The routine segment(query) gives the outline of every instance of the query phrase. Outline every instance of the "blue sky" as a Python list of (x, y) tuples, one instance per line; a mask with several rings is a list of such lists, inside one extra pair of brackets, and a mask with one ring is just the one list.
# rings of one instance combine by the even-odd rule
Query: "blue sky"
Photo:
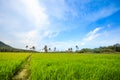
[(60, 50), (64, 50), (71, 47), (75, 49), (75, 45), (77, 45), (81, 48), (86, 48), (84, 47), (91, 48), (95, 48), (95, 47), (111, 45), (116, 43), (120, 43), (120, 4), (119, 6), (120, 2), (119, 0), (8, 0), (0, 0), (0, 40), (14, 47), (19, 48), (25, 48), (25, 45), (34, 46), (32, 45), (36, 46), (37, 50), (43, 49), (44, 45), (49, 45), (47, 46), (52, 48), (56, 47)]

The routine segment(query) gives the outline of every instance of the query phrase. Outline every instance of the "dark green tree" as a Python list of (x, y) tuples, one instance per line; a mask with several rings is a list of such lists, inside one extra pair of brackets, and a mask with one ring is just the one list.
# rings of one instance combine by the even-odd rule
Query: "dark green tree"
[(78, 52), (79, 48), (77, 44), (75, 47), (76, 47), (76, 52)]
[(114, 45), (113, 44), (114, 49), (116, 52), (120, 52), (120, 44), (118, 43)]
[(84, 53), (91, 52), (91, 49), (87, 48), (84, 48), (79, 51), (80, 53)]
[(48, 52), (47, 45), (44, 46), (44, 51), (47, 52)]
[(25, 49), (28, 49), (28, 45), (24, 46), (27, 48)]
[(56, 47), (54, 47), (54, 52), (56, 52)]
[(35, 46), (32, 46), (32, 49), (35, 50)]
[(48, 52), (51, 52), (51, 48), (47, 49), (50, 51)]

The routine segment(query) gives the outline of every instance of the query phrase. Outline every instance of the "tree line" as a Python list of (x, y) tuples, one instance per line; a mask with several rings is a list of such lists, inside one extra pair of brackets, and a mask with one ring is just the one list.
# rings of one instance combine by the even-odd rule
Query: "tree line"
[[(88, 52), (93, 53), (107, 53), (120, 52), (120, 44), (118, 43), (115, 44), (110, 46), (104, 46), (97, 48), (92, 49), (88, 48), (79, 49), (81, 48), (77, 45), (74, 46), (74, 47), (70, 47), (67, 49), (63, 51), (58, 51), (60, 50), (56, 47), (53, 48), (49, 47), (46, 45), (41, 49), (39, 51), (40, 52), (47, 52), (45, 53), (50, 52), (62, 52), (66, 53), (64, 52), (75, 53), (73, 52), (78, 53), (90, 53)], [(37, 51), (35, 46), (32, 46), (32, 47), (28, 45), (25, 46), (26, 49), (20, 49), (14, 48), (0, 41), (0, 52), (38, 52), (38, 51)], [(74, 49), (75, 48), (75, 51)]]
[(97, 48), (92, 49), (88, 48), (84, 48), (78, 51), (80, 53), (85, 53), (89, 52), (96, 53), (107, 53), (120, 52), (120, 44), (118, 43), (110, 46), (106, 46), (105, 48), (105, 46)]
[[(54, 49), (48, 48), (48, 47), (46, 44), (43, 48), (42, 50), (41, 48), (42, 51), (47, 52), (71, 52), (84, 53), (89, 53), (87, 52), (96, 53), (105, 53), (116, 52), (120, 52), (120, 44), (118, 43), (115, 44), (110, 46), (106, 46), (105, 48), (105, 46), (97, 48), (92, 49), (88, 48), (79, 49), (79, 46), (77, 45), (75, 46), (76, 50), (74, 51), (73, 52), (73, 48), (68, 48), (67, 50), (63, 51), (58, 51), (56, 47), (52, 48)], [(37, 48), (34, 46), (33, 46), (29, 49), (34, 50)], [(26, 49), (28, 49), (28, 45), (26, 45)]]

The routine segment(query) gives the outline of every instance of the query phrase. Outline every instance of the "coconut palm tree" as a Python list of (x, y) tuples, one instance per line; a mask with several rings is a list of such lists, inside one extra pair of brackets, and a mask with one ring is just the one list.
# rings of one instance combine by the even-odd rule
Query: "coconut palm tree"
[(48, 52), (47, 45), (45, 45), (44, 50), (46, 52)]
[(26, 45), (25, 47), (27, 50), (28, 46), (28, 45)]
[(80, 50), (79, 49), (78, 45), (74, 46), (76, 47), (76, 51)]
[(56, 51), (56, 47), (54, 47), (54, 53)]
[(32, 49), (35, 50), (35, 46), (32, 46)]

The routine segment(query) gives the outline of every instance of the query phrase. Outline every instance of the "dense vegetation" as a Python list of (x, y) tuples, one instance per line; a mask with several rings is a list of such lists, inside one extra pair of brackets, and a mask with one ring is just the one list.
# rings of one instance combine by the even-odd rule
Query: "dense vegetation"
[(18, 69), (19, 71), (20, 66), (23, 62), (29, 55), (30, 54), (27, 54), (23, 53), (25, 54), (17, 53), (18, 54), (14, 53), (0, 53), (0, 80), (11, 80), (11, 79), (15, 72), (17, 72)]
[(14, 48), (0, 41), (0, 52), (36, 52), (33, 50), (27, 50)]
[[(68, 50), (61, 51), (57, 51), (57, 49), (55, 46), (53, 50), (49, 47), (48, 47), (46, 44), (42, 50), (41, 48), (42, 52), (43, 52), (43, 51), (47, 53), (48, 52), (64, 52), (62, 53), (68, 52), (66, 53), (71, 52), (84, 53), (88, 52), (86, 53), (90, 52), (88, 53), (113, 53), (120, 52), (120, 44), (118, 43), (111, 46), (109, 46), (103, 47), (105, 46), (101, 47), (92, 49), (88, 48), (84, 48), (80, 50), (77, 44), (76, 47), (75, 45), (76, 51), (73, 50), (73, 48), (68, 48)], [(28, 50), (14, 48), (8, 45), (7, 45), (4, 43), (0, 41), (0, 52), (37, 52), (35, 51), (36, 47), (34, 46), (30, 47), (27, 45), (24, 47)]]
[(117, 44), (111, 46), (103, 47), (96, 48), (92, 49), (88, 48), (84, 48), (77, 52), (84, 53), (88, 52), (97, 53), (109, 53), (120, 52), (120, 44), (117, 43)]
[[(74, 54), (70, 53), (68, 54), (62, 53), (64, 54), (56, 53), (50, 53), (52, 54), (46, 53), (32, 53), (32, 56), (30, 64), (30, 69), (31, 73), (30, 76), (30, 80), (120, 80), (120, 54), (86, 54)], [(20, 53), (0, 53), (0, 80), (11, 80), (11, 78), (14, 74), (20, 67), (20, 66), (30, 54)]]
[(118, 54), (35, 54), (32, 56), (31, 65), (31, 80), (120, 80), (120, 55)]

